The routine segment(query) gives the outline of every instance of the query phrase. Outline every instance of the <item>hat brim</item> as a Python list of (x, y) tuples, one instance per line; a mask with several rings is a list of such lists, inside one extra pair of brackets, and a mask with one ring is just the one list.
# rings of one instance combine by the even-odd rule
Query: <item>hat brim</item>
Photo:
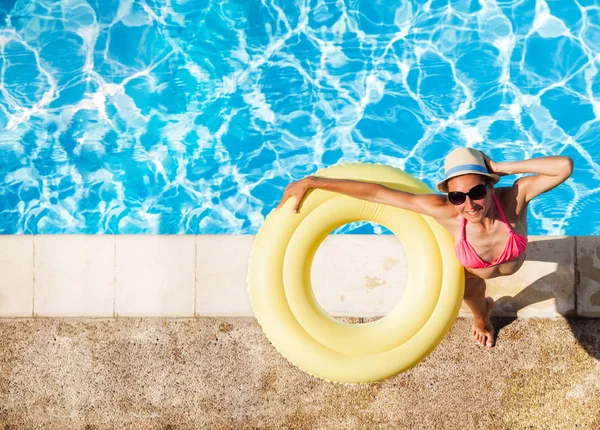
[(447, 182), (451, 179), (468, 174), (475, 174), (488, 177), (492, 179), (492, 184), (496, 184), (500, 180), (499, 176), (495, 174), (485, 173), (473, 170), (464, 170), (450, 176), (446, 178), (442, 181), (437, 184), (436, 187), (437, 190), (443, 193), (448, 193)]

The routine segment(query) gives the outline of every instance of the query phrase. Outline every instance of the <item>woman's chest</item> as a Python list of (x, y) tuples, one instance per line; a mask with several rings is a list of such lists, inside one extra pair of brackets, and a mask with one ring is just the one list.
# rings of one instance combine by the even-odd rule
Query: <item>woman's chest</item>
[(469, 249), (476, 253), (483, 261), (491, 263), (497, 260), (506, 248), (507, 244), (511, 238), (511, 232), (525, 236), (527, 231), (527, 224), (526, 219), (517, 219), (515, 223), (510, 223), (506, 224), (500, 220), (496, 220), (492, 228), (488, 230), (481, 229), (480, 226), (473, 226), (465, 222), (459, 217), (458, 221), (446, 227), (454, 238), (455, 245), (462, 240), (463, 234), (468, 245), (464, 245)]
[[(505, 225), (501, 225), (501, 223), (496, 222), (491, 230), (483, 231), (475, 228), (469, 229), (468, 223), (465, 229), (465, 239), (479, 257), (486, 262), (492, 263), (502, 254), (508, 242), (510, 234)], [(457, 236), (455, 244), (459, 239)]]

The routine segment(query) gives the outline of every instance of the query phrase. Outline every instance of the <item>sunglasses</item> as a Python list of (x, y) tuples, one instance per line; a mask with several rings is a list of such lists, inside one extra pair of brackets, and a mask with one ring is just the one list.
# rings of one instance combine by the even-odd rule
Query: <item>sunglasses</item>
[(472, 200), (480, 200), (484, 198), (487, 192), (488, 184), (479, 184), (472, 188), (466, 193), (461, 192), (457, 191), (453, 191), (448, 193), (448, 198), (450, 202), (454, 205), (462, 205), (465, 201), (467, 195)]

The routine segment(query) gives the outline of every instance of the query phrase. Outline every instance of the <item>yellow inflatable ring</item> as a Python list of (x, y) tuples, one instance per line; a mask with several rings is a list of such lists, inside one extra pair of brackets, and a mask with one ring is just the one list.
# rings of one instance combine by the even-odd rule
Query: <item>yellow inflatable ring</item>
[[(250, 259), (247, 281), (255, 316), (269, 340), (283, 356), (307, 373), (329, 381), (344, 383), (361, 383), (377, 381), (393, 376), (414, 366), (424, 358), (438, 345), (449, 330), (459, 312), (464, 290), (464, 272), (454, 255), (454, 241), (449, 232), (430, 217), (388, 205), (378, 204), (315, 188), (306, 195), (297, 214), (292, 213), (293, 198), (288, 200), (281, 208), (270, 213), (255, 238)], [(318, 247), (331, 231), (340, 226), (354, 221), (369, 221), (379, 223), (391, 230), (402, 243), (408, 259), (409, 273), (405, 292), (396, 307), (382, 319), (367, 324), (352, 324), (339, 321), (327, 314), (316, 301), (310, 283), (311, 264)], [(317, 171), (315, 176), (366, 181), (417, 194), (432, 192), (425, 184), (408, 174), (391, 166), (355, 163), (339, 165)]]

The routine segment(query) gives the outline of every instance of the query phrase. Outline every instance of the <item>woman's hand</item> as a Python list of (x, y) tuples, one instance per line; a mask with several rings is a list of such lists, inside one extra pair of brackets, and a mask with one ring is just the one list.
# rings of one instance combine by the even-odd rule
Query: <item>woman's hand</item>
[(291, 197), (295, 197), (295, 203), (293, 207), (293, 212), (297, 213), (299, 206), (305, 195), (308, 190), (315, 187), (314, 180), (317, 178), (313, 176), (308, 176), (298, 181), (293, 182), (288, 185), (285, 190), (282, 198), (276, 209), (278, 209)]
[(489, 173), (495, 174), (499, 176), (504, 176), (507, 174), (505, 173), (500, 171), (499, 164), (490, 159), (483, 151), (479, 151), (482, 153), (484, 160), (485, 163)]

